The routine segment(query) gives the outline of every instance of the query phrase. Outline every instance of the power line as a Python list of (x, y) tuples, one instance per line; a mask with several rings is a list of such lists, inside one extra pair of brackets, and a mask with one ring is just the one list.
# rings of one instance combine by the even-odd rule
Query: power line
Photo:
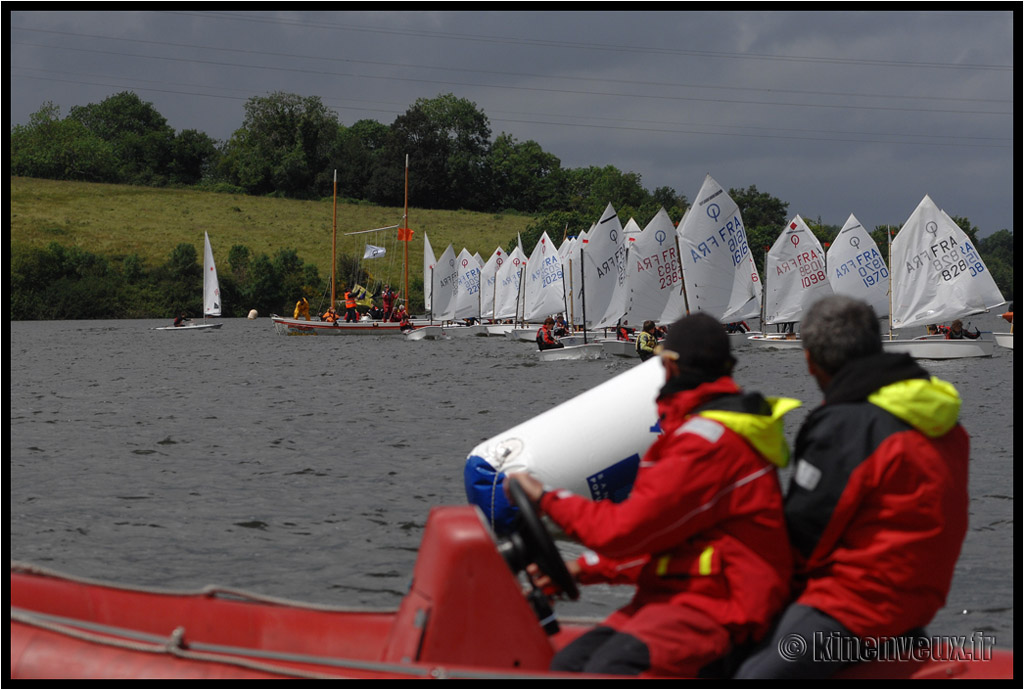
[(167, 12), (172, 14), (205, 18), (213, 17), (241, 21), (290, 26), (420, 37), (430, 37), (456, 40), (590, 50), (671, 55), (684, 55), (745, 60), (800, 62), (896, 67), (914, 67), (1005, 71), (1013, 72), (1013, 65), (929, 62), (846, 58), (833, 58), (817, 56), (778, 55), (699, 50), (678, 48), (644, 47), (603, 43), (582, 43), (486, 35), (478, 35), (433, 31), (420, 28), (414, 30), (386, 29), (378, 27), (301, 21), (211, 12), (207, 13)]
[(628, 98), (743, 105), (881, 111), (920, 113), (975, 115), (1013, 115), (1013, 112), (944, 109), (912, 108), (899, 107), (839, 104), (794, 103), (685, 96), (655, 95), (558, 89), (530, 86), (499, 85), (406, 77), (370, 75), (354, 73), (341, 73), (263, 65), (247, 65), (220, 61), (148, 55), (106, 50), (36, 44), (14, 41), (14, 44), (46, 48), (50, 50), (65, 50), (117, 56), (216, 66), (239, 67), (337, 77), (346, 76), (364, 79), (400, 81), (441, 85), (446, 87), (457, 86), (546, 93), (599, 96), (605, 98)]
[[(319, 56), (211, 46), (163, 41), (155, 41), (62, 31), (24, 28), (18, 26), (19, 30), (81, 38), (117, 41), (189, 49), (199, 49), (256, 56), (315, 60), (351, 64), (357, 64), (398, 68), (408, 68), (493, 75), (518, 78), (524, 77), (587, 82), (615, 83), (666, 88), (683, 88), (772, 93), (881, 99), (891, 99), (933, 101), (959, 101), (1010, 104), (1014, 99), (984, 99), (948, 96), (928, 96), (881, 94), (813, 90), (726, 86), (711, 84), (693, 84), (636, 80), (574, 76), (570, 77), (558, 75), (448, 67), (435, 65), (402, 63)], [(64, 46), (40, 46), (45, 47), (68, 47)]]
[[(578, 117), (527, 113), (528, 117), (572, 118), (564, 121), (557, 121), (511, 117), (488, 117), (495, 122), (580, 128), (659, 133), (814, 141), (899, 144), (955, 147), (1008, 148), (1013, 141), (992, 137), (949, 137), (945, 135), (910, 134), (896, 134), (818, 130), (765, 128), (738, 126), (730, 126), (729, 129), (762, 129), (768, 131), (810, 132), (828, 136), (800, 136), (784, 134), (761, 134), (732, 131), (723, 132), (704, 129), (693, 129), (693, 127), (725, 127), (721, 125), (647, 122), (659, 127), (642, 127), (630, 125), (590, 124), (582, 122)], [(74, 84), (85, 84), (115, 88), (131, 88), (139, 91), (178, 94), (241, 101), (248, 101), (248, 97), (213, 94), (162, 87), (137, 87), (85, 80), (44, 76), (35, 78)], [(325, 100), (324, 104), (335, 109), (400, 114), (402, 106), (396, 104), (396, 110), (334, 103)], [(836, 138), (836, 135), (876, 137), (928, 137), (934, 141), (897, 141), (882, 139), (864, 139)], [(992, 144), (962, 140), (981, 140), (1007, 141), (1007, 144)], [(591, 119), (604, 119), (618, 121), (611, 118), (596, 118), (586, 116)]]

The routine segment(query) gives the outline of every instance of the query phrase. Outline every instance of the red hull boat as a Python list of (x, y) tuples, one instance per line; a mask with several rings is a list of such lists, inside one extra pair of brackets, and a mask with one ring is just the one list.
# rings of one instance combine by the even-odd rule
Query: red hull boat
[[(526, 579), (516, 574), (527, 563), (558, 558), (529, 534), (516, 534), (507, 542), (496, 541), (476, 506), (436, 507), (429, 515), (410, 590), (396, 611), (370, 611), (320, 607), (214, 588), (188, 593), (128, 588), (63, 576), (13, 562), (11, 570), (10, 678), (205, 678), (458, 678), (577, 677), (547, 671), (553, 653), (592, 625), (596, 621), (562, 621), (556, 633), (549, 618), (546, 628), (537, 617), (547, 617), (542, 596), (524, 596)], [(987, 659), (862, 664), (842, 674), (847, 678), (1013, 678), (1013, 653), (994, 649)]]

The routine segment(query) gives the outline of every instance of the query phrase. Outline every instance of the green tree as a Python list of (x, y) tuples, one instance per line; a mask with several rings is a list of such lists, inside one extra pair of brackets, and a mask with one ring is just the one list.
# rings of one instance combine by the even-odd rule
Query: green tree
[(418, 99), (407, 112), (399, 116), (391, 126), (391, 135), (381, 151), (368, 188), (370, 200), (380, 204), (399, 205), (403, 202), (405, 157), (408, 153), (410, 167), (409, 204), (424, 208), (485, 210), (490, 197), (487, 162), (489, 148), (490, 126), (487, 118), (472, 101), (445, 94), (432, 99)]
[(10, 158), (12, 175), (51, 179), (102, 182), (112, 182), (118, 179), (118, 162), (111, 145), (85, 127), (81, 122), (71, 119), (61, 119), (59, 108), (49, 101), (30, 117), (29, 124), (16, 126), (12, 129)]
[(767, 248), (773, 245), (787, 222), (788, 202), (783, 202), (767, 193), (758, 191), (756, 186), (752, 185), (746, 189), (729, 189), (729, 195), (739, 208), (744, 224), (750, 249), (756, 264), (763, 273)]
[(106, 259), (75, 247), (66, 248), (56, 242), (43, 249), (18, 250), (14, 253), (11, 272), (11, 318), (18, 320), (45, 319), (83, 319), (123, 317), (123, 280)]
[[(556, 246), (560, 246), (565, 237), (578, 235), (581, 230), (585, 230), (595, 221), (585, 216), (581, 211), (552, 211), (538, 218), (527, 226), (526, 230), (522, 234), (522, 238), (524, 251), (530, 254), (545, 231)], [(513, 251), (517, 244), (518, 238), (510, 241), (506, 248), (507, 253)]]
[(654, 213), (644, 214), (647, 219), (646, 222), (650, 221), (660, 208), (665, 208), (666, 212), (678, 223), (689, 206), (689, 202), (684, 194), (680, 194), (670, 187), (665, 186), (655, 189), (651, 196), (650, 205), (654, 207)]
[(194, 245), (187, 243), (179, 243), (172, 251), (167, 261), (153, 271), (153, 280), (158, 291), (162, 298), (162, 311), (166, 314), (176, 314), (184, 312), (191, 316), (202, 315), (202, 268), (198, 260), (198, 254)]
[(544, 151), (536, 141), (519, 142), (510, 135), (502, 133), (491, 146), (488, 161), (491, 175), (492, 195), (490, 206), (493, 210), (513, 210), (527, 212), (546, 212), (553, 211), (562, 206), (559, 192), (563, 185), (564, 172), (557, 157)]
[(151, 103), (145, 102), (132, 92), (122, 92), (107, 98), (99, 103), (72, 107), (69, 118), (79, 122), (95, 135), (111, 144), (119, 165), (118, 181), (132, 184), (163, 185), (168, 181), (173, 157), (174, 131)]
[(219, 154), (216, 144), (207, 134), (190, 129), (178, 133), (173, 140), (171, 148), (171, 160), (168, 167), (168, 175), (171, 184), (192, 185), (199, 184), (215, 167)]
[(1015, 298), (1015, 290), (1014, 269), (1019, 264), (1013, 231), (1002, 229), (977, 241), (976, 247), (992, 275), (1004, 298), (1011, 303)]
[(374, 171), (378, 164), (378, 158), (390, 136), (390, 128), (376, 121), (363, 119), (356, 122), (350, 127), (340, 126), (329, 167), (323, 174), (332, 176), (331, 182), (333, 186), (333, 171), (338, 170), (338, 196), (360, 199), (368, 198), (370, 181)]
[(252, 195), (276, 193), (297, 198), (319, 198), (330, 193), (329, 181), (323, 173), (328, 168), (339, 127), (336, 114), (325, 106), (318, 97), (306, 97), (280, 92), (264, 97), (253, 97), (245, 104), (245, 116), (242, 127), (235, 131), (225, 146), (220, 161), (220, 171), (231, 183), (239, 185)]

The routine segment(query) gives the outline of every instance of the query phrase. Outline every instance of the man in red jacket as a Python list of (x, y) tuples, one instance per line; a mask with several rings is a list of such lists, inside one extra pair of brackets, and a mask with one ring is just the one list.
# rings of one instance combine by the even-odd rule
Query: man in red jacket
[(603, 673), (694, 676), (737, 646), (763, 636), (789, 596), (791, 562), (776, 468), (786, 464), (789, 454), (782, 428), (782, 415), (800, 404), (792, 400), (767, 399), (756, 393), (743, 393), (730, 376), (735, 363), (724, 328), (711, 317), (699, 313), (674, 323), (660, 351), (667, 380), (657, 400), (662, 434), (644, 455), (631, 493), (624, 502), (593, 501), (563, 490), (547, 490), (528, 474), (514, 474), (533, 501), (570, 536), (592, 550), (568, 565), (581, 583), (602, 582), (634, 583), (637, 589), (631, 602), (559, 652), (552, 661), (553, 670)]
[(968, 435), (958, 422), (961, 399), (952, 385), (930, 376), (909, 355), (883, 352), (877, 317), (869, 305), (845, 296), (832, 296), (816, 302), (805, 314), (800, 334), (810, 372), (825, 394), (824, 403), (809, 414), (798, 435), (795, 448), (797, 462), (786, 499), (786, 519), (796, 558), (796, 599), (785, 611), (769, 642), (740, 666), (737, 678), (827, 678), (847, 664), (869, 657), (877, 644), (892, 644), (896, 650), (908, 648), (899, 637), (912, 641), (945, 603), (968, 523)]

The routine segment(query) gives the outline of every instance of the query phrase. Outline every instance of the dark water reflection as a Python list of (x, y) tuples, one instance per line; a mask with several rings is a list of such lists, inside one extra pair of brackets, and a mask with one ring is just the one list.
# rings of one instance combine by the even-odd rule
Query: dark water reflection
[[(467, 452), (480, 442), (630, 368), (637, 359), (539, 363), (531, 346), (495, 337), (409, 342), (399, 337), (288, 337), (275, 334), (268, 320), (227, 320), (218, 331), (180, 333), (149, 330), (163, 321), (10, 323), (10, 557), (81, 575), (143, 585), (190, 589), (213, 583), (308, 601), (363, 606), (395, 606), (406, 589), (429, 508), (465, 502), (461, 472)], [(995, 635), (999, 646), (1012, 646), (1014, 614), (1014, 468), (1013, 351), (999, 349), (991, 359), (925, 363), (932, 373), (956, 384), (964, 398), (963, 422), (972, 436), (971, 523), (951, 596), (929, 630), (934, 634), (968, 635), (977, 630)], [(787, 423), (789, 438), (820, 395), (806, 372), (800, 351), (741, 349), (736, 377), (746, 387), (806, 401)], [(591, 587), (582, 602), (561, 607), (566, 614), (602, 615), (629, 597), (626, 588)], [(1007, 330), (994, 314), (974, 320), (982, 329)]]

